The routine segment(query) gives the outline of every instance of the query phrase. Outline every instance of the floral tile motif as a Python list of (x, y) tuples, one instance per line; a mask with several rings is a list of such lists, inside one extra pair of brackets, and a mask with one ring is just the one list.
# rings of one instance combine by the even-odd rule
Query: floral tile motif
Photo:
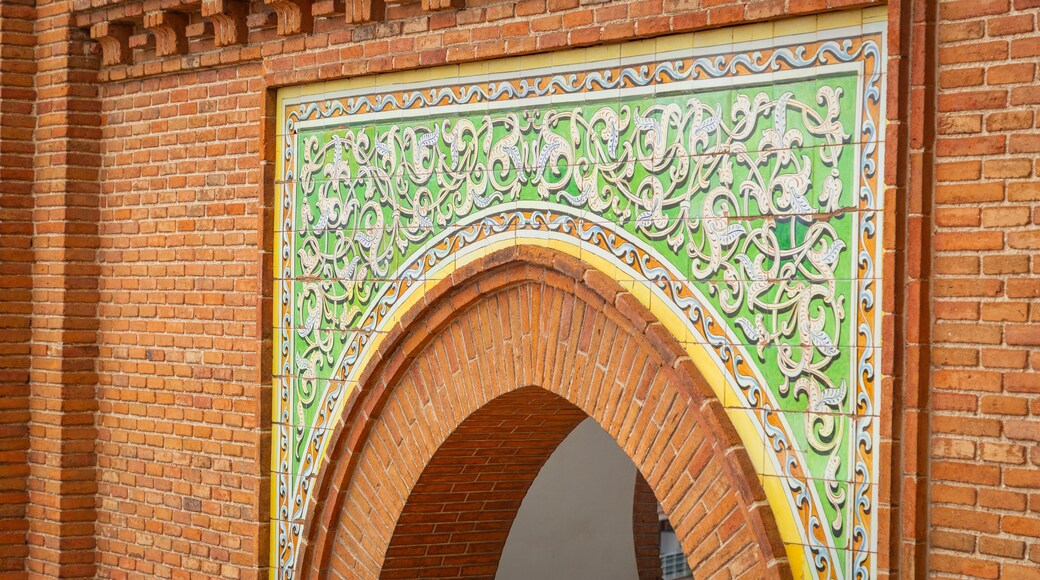
[(721, 400), (743, 416), (737, 428), (749, 452), (761, 454), (761, 474), (772, 508), (790, 514), (781, 530), (797, 572), (814, 577), (870, 577), (875, 573), (879, 315), (885, 29), (880, 23), (702, 48), (694, 35), (669, 38), (667, 52), (623, 50), (610, 59), (573, 59), (571, 63), (467, 76), (457, 67), (431, 72), (431, 81), (377, 84), (283, 97), (281, 107), (275, 371), (274, 565), (280, 577), (292, 577), (314, 478), (356, 379), (408, 297), (490, 243), (556, 243), (603, 261), (619, 278), (643, 285), (680, 320), (683, 344), (704, 354), (726, 380), (714, 386)]

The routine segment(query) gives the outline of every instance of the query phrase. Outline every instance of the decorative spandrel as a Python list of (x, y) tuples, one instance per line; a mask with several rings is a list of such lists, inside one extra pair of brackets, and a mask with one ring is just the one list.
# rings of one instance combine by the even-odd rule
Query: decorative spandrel
[(695, 36), (671, 38), (641, 57), (596, 59), (594, 49), (555, 59), (551, 67), (501, 66), (503, 72), (466, 75), (457, 68), (431, 72), (427, 81), (379, 84), (283, 98), (276, 332), (275, 563), (280, 575), (291, 576), (315, 474), (356, 379), (387, 329), (392, 326), (406, 297), (445, 276), (460, 259), (493, 243), (555, 243), (605, 259), (618, 281), (642, 286), (681, 320), (684, 347), (704, 353), (725, 379), (714, 387), (724, 405), (746, 415), (748, 428), (738, 429), (748, 451), (764, 455), (761, 476), (772, 508), (792, 514), (781, 531), (801, 574), (826, 577), (870, 576), (875, 569), (879, 271), (884, 25), (864, 24), (736, 45), (696, 48)]

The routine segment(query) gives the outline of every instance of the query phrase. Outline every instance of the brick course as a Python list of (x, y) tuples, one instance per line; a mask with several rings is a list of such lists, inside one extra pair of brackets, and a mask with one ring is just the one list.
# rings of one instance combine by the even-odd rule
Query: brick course
[(27, 555), (25, 567), (30, 574), (54, 577), (85, 577), (95, 575), (95, 530), (97, 478), (95, 448), (96, 439), (98, 328), (98, 233), (99, 175), (101, 140), (96, 59), (86, 55), (90, 42), (84, 32), (72, 26), (62, 2), (36, 2), (34, 59), (36, 64), (33, 201), (33, 264), (30, 384), (30, 404)]
[(28, 492), (27, 487), (30, 413), (29, 408), (29, 381), (32, 298), (32, 189), (33, 179), (32, 162), (35, 150), (32, 138), (35, 64), (33, 57), (35, 7), (33, 1), (0, 4), (0, 391), (3, 395), (0, 399), (0, 578), (15, 577), (23, 571), (28, 548), (26, 544)]
[[(391, 5), (384, 21), (348, 25), (341, 14), (315, 19), (312, 33), (281, 38), (261, 2), (252, 4), (248, 42), (215, 50), (201, 14), (188, 16), (187, 53), (161, 58), (139, 24), (132, 64), (101, 67), (99, 49), (86, 32), (96, 20), (141, 20), (142, 2), (5, 2), (0, 7), (0, 269), (0, 576), (103, 577), (202, 575), (249, 578), (267, 574), (270, 413), (270, 309), (273, 87), (454, 62), (596, 44), (871, 4), (854, 0), (659, 0), (604, 2), (593, 0), (468, 0), (464, 9), (428, 13), (418, 1)], [(892, 210), (886, 228), (886, 321), (884, 450), (882, 569), (906, 575), (1024, 577), (1040, 566), (1040, 403), (1040, 308), (1040, 208), (1040, 113), (1037, 0), (943, 0), (890, 3), (889, 124), (886, 173)]]
[(259, 144), (256, 140), (261, 94), (255, 65), (197, 73), (181, 79), (164, 78), (103, 85), (105, 149), (99, 259), (102, 270), (100, 289), (98, 464), (103, 473), (98, 490), (98, 531), (101, 573), (108, 575), (120, 570), (167, 576), (181, 569), (216, 576), (236, 577), (265, 560), (257, 552), (266, 548), (257, 522), (266, 514), (264, 460), (265, 433), (257, 336)]
[(927, 516), (933, 527), (929, 566), (936, 576), (1027, 577), (1039, 570), (1040, 458), (1036, 446), (1040, 431), (1037, 396), (1040, 391), (1040, 354), (1037, 350), (1040, 316), (1035, 293), (1040, 266), (1035, 253), (1038, 232), (1037, 141), (1040, 137), (1040, 120), (1037, 116), (1037, 3), (1004, 0), (988, 2), (942, 2), (939, 42), (936, 186), (935, 197), (935, 252), (932, 257), (935, 361), (929, 452), (931, 461), (930, 506)]

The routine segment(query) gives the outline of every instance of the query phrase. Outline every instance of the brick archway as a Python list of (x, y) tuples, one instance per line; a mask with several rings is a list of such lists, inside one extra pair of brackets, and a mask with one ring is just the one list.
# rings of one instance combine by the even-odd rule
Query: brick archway
[[(531, 246), (517, 246), (493, 254), (459, 269), (435, 287), (404, 316), (361, 377), (345, 419), (330, 439), (330, 461), (318, 475), (301, 555), (301, 573), (311, 577), (377, 578), (415, 576), (411, 566), (440, 567), (440, 573), (459, 576), (491, 577), (520, 501), (543, 463), (571, 429), (587, 415), (594, 418), (632, 459), (667, 512), (696, 575), (705, 576), (723, 569), (753, 577), (785, 577), (791, 574), (776, 525), (750, 461), (718, 402), (670, 333), (614, 281), (567, 255)], [(486, 446), (524, 447), (524, 461), (492, 462)], [(470, 469), (458, 469), (461, 456), (473, 461)], [(474, 483), (512, 482), (488, 489)]]

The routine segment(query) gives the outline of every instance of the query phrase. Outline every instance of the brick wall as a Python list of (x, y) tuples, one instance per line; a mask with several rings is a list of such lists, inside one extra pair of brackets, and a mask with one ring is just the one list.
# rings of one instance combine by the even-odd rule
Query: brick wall
[(934, 275), (934, 329), (931, 460), (931, 571), (938, 575), (968, 574), (986, 578), (1034, 577), (1040, 565), (1040, 309), (1040, 180), (1040, 114), (1038, 7), (1037, 0), (959, 0), (940, 3), (938, 121), (933, 269)]
[[(425, 13), (417, 1), (393, 6), (387, 21), (351, 26), (341, 16), (318, 18), (311, 34), (279, 38), (272, 18), (253, 19), (248, 44), (216, 51), (206, 35), (192, 37), (185, 56), (156, 57), (153, 48), (137, 49), (134, 64), (98, 69), (97, 51), (64, 2), (0, 4), (0, 257), (0, 389), (0, 573), (25, 568), (44, 575), (121, 577), (144, 574), (167, 577), (182, 569), (225, 578), (265, 574), (267, 562), (268, 358), (264, 343), (269, 320), (269, 194), (269, 87), (397, 69), (607, 42), (867, 4), (856, 0), (655, 0), (603, 2), (592, 0), (468, 0), (465, 10)], [(882, 558), (882, 568), (915, 561), (937, 575), (1014, 576), (1040, 564), (1040, 381), (1040, 295), (1038, 153), (1040, 149), (1038, 0), (946, 0), (892, 6), (890, 139), (888, 176), (911, 198), (900, 226), (886, 230), (897, 237), (891, 299), (900, 328), (885, 336), (912, 346), (895, 353), (888, 393), (897, 393), (891, 437), (893, 474), (892, 553)], [(193, 13), (190, 23), (205, 31), (203, 18)], [(930, 486), (914, 489), (919, 474)]]
[(33, 57), (35, 9), (32, 0), (0, 4), (0, 391), (3, 395), (0, 399), (0, 578), (13, 577), (25, 568), (27, 523), (26, 519), (28, 458), (30, 330), (31, 296), (32, 182), (34, 81), (35, 65)]
[(74, 26), (66, 1), (37, 1), (36, 8), (34, 59), (35, 63), (35, 155), (33, 161), (33, 264), (30, 389), (28, 544), (27, 571), (43, 576), (84, 577), (95, 574), (94, 534), (96, 478), (94, 447), (96, 438), (97, 274), (98, 177), (100, 124), (97, 96), (97, 60), (88, 49), (92, 44), (84, 31)]
[(258, 524), (266, 515), (261, 451), (269, 435), (262, 431), (257, 348), (257, 197), (259, 189), (258, 125), (262, 88), (255, 65), (102, 85), (104, 119), (99, 261), (101, 268), (98, 345), (98, 544), (100, 575), (127, 573), (168, 577), (176, 571), (191, 571), (210, 576), (238, 577), (266, 562)]

